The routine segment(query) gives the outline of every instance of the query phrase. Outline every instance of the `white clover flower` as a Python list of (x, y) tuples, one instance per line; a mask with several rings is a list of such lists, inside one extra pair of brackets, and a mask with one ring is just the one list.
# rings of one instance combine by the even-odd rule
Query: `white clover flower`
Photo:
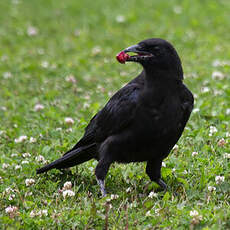
[(12, 73), (10, 72), (4, 72), (3, 74), (3, 78), (8, 79), (12, 77)]
[[(8, 109), (4, 106), (1, 106), (0, 108), (2, 111), (6, 111)], [(3, 130), (2, 132), (4, 132)]]
[(217, 128), (214, 126), (210, 126), (210, 132), (215, 133), (213, 132), (217, 132)]
[(111, 194), (111, 198), (110, 196), (111, 200), (113, 200), (118, 198), (120, 197), (116, 194)]
[(36, 112), (44, 109), (45, 108), (44, 105), (38, 103), (38, 105), (37, 103), (34, 107), (34, 111)]
[(101, 51), (101, 47), (97, 46), (95, 46), (94, 48), (93, 46), (92, 53), (93, 55), (97, 55), (97, 54), (101, 53), (102, 49)]
[(17, 157), (19, 155), (15, 153), (14, 153), (12, 154), (11, 155), (12, 159), (13, 157)]
[(37, 211), (33, 210), (30, 212), (30, 217), (32, 217), (32, 218), (37, 216), (41, 216), (39, 217), (43, 216), (47, 216), (48, 215), (48, 211), (45, 209), (46, 210), (41, 210)]
[(61, 131), (62, 129), (63, 128), (60, 127), (56, 128), (56, 131)]
[(225, 178), (224, 176), (219, 176), (219, 175), (215, 177), (216, 184), (220, 184), (220, 183), (224, 182)]
[(10, 201), (14, 199), (15, 198), (15, 194), (11, 194), (8, 198), (9, 201), (10, 199)]
[(216, 127), (214, 126), (210, 126), (209, 129), (209, 136), (211, 136), (218, 131)]
[(22, 168), (22, 166), (20, 165), (15, 165), (15, 170), (23, 169)]
[(46, 161), (44, 157), (45, 156), (40, 155), (38, 156), (34, 159), (38, 162), (40, 162), (45, 163)]
[(70, 117), (66, 117), (65, 119), (65, 123), (69, 125), (70, 125), (74, 124), (74, 120)]
[(46, 209), (42, 209), (44, 210), (39, 211), (39, 216), (48, 216), (48, 210)]
[(20, 163), (22, 164), (29, 164), (29, 161), (25, 160)]
[(28, 36), (36, 36), (38, 33), (38, 29), (36, 27), (30, 26), (27, 28), (27, 32)]
[(129, 186), (126, 190), (127, 193), (131, 192), (131, 188)]
[(94, 168), (93, 167), (89, 167), (89, 169), (92, 173), (94, 170)]
[(194, 210), (192, 211), (190, 211), (190, 215), (192, 218), (191, 224), (192, 223), (194, 225), (199, 224), (202, 219), (203, 219), (201, 214), (200, 216), (198, 212), (199, 211)]
[(151, 212), (150, 211), (151, 210), (147, 211), (145, 215), (147, 216), (151, 216)]
[(25, 141), (26, 139), (27, 141), (27, 136), (25, 135), (21, 136), (20, 137), (15, 139), (15, 141), (14, 139), (15, 143), (20, 143)]
[(75, 75), (70, 75), (66, 76), (65, 80), (68, 82), (75, 84), (77, 82), (74, 76)]
[(64, 198), (69, 197), (75, 196), (75, 192), (74, 192), (71, 190), (66, 190), (64, 191), (63, 192), (63, 196)]
[(90, 104), (86, 102), (83, 104), (83, 108), (86, 109), (90, 107)]
[(176, 168), (172, 168), (172, 172), (175, 172), (176, 170)]
[(183, 174), (186, 174), (184, 175), (188, 174), (188, 171), (187, 170), (184, 170)]
[(166, 167), (166, 163), (164, 162), (162, 162), (162, 167)]
[(29, 141), (30, 143), (34, 143), (38, 140), (36, 138), (32, 137), (30, 137)]
[(160, 209), (155, 209), (155, 215), (158, 216), (160, 215)]
[(11, 214), (15, 213), (18, 209), (16, 206), (8, 206), (5, 210), (5, 211), (7, 214)]
[(22, 155), (24, 158), (31, 157), (31, 154), (29, 153), (23, 153)]
[(214, 89), (214, 96), (222, 95), (223, 93), (223, 91)]
[(65, 182), (63, 186), (63, 190), (70, 190), (72, 188), (72, 184), (71, 181), (66, 181), (68, 182)]
[(215, 79), (221, 80), (225, 78), (224, 74), (222, 72), (218, 71), (214, 71), (212, 74), (212, 78)]
[(224, 153), (224, 158), (229, 159), (230, 159), (230, 153)]
[(6, 163), (3, 163), (2, 166), (3, 169), (7, 169), (10, 165)]
[(8, 187), (5, 189), (5, 193), (8, 194), (11, 192), (15, 192), (14, 191), (12, 188)]
[(37, 214), (35, 210), (32, 210), (30, 213), (30, 217), (32, 218), (36, 216), (37, 216)]
[(32, 186), (35, 182), (35, 180), (31, 178), (30, 179), (26, 179), (25, 182), (26, 186)]
[(47, 61), (43, 61), (42, 60), (41, 65), (43, 68), (48, 68), (49, 64)]
[(201, 92), (204, 93), (209, 92), (211, 90), (207, 87), (205, 86), (201, 88)]
[[(101, 85), (97, 85), (97, 89), (102, 92), (106, 91), (105, 90), (105, 88)], [(89, 97), (89, 99), (90, 99), (90, 98)]]
[(221, 138), (218, 142), (218, 146), (222, 146), (221, 147), (225, 145), (226, 143), (225, 139), (223, 138)]
[(230, 108), (227, 108), (226, 111), (226, 115), (230, 115)]
[(150, 192), (148, 196), (150, 198), (154, 198), (155, 197), (156, 198), (157, 197), (157, 193), (153, 192)]
[(119, 23), (124, 23), (126, 19), (125, 18), (123, 15), (119, 15), (116, 17), (116, 21)]
[(212, 186), (208, 186), (208, 191), (212, 192), (215, 191), (216, 191), (216, 187)]
[(221, 66), (222, 66), (222, 62), (219, 60), (217, 59), (213, 61), (212, 66), (216, 67)]
[(0, 134), (1, 136), (4, 132), (5, 131), (0, 130)]
[(25, 194), (25, 198), (26, 197), (33, 195), (33, 193), (31, 192), (26, 192)]
[(194, 156), (198, 155), (198, 152), (192, 152), (192, 156), (194, 157)]
[(190, 212), (190, 216), (193, 217), (197, 217), (199, 214), (197, 210), (193, 210), (191, 211)]
[(67, 132), (72, 132), (74, 130), (71, 128), (66, 129)]
[(138, 202), (134, 201), (130, 204), (129, 203), (129, 207), (132, 208), (136, 208), (137, 207), (137, 203)]

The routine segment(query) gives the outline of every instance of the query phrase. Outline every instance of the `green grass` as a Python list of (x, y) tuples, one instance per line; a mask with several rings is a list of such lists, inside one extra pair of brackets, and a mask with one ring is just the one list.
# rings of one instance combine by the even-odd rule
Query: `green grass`
[[(230, 210), (229, 206), (230, 196), (230, 160), (225, 157), (229, 150), (229, 146), (230, 70), (230, 22), (229, 18), (230, 4), (229, 0), (213, 1), (182, 1), (176, 0), (160, 1), (154, 0), (142, 1), (138, 0), (120, 1), (86, 0), (82, 1), (70, 0), (63, 1), (51, 0), (1, 0), (0, 5), (0, 161), (0, 229), (7, 229), (183, 229), (230, 229)], [(88, 121), (105, 103), (112, 94), (139, 73), (142, 68), (134, 63), (120, 65), (115, 59), (115, 55), (124, 48), (149, 37), (159, 37), (172, 41), (182, 59), (185, 75), (185, 82), (195, 95), (195, 110), (179, 142), (177, 147), (165, 161), (166, 165), (162, 170), (163, 177), (171, 189), (168, 193), (159, 192), (156, 197), (149, 197), (149, 192), (157, 190), (157, 185), (150, 182), (145, 172), (145, 164), (113, 164), (106, 178), (106, 184), (109, 195), (101, 200), (93, 170), (97, 161), (88, 162), (72, 169), (73, 176), (54, 170), (45, 175), (36, 176), (35, 169), (43, 164), (35, 159), (41, 154), (49, 162), (59, 157), (81, 137)], [(75, 196), (64, 199), (60, 191), (66, 181), (72, 181)], [(65, 117), (72, 117), (75, 121), (71, 131), (64, 121)], [(11, 215), (4, 210), (11, 205), (17, 207), (18, 211)], [(47, 210), (47, 215), (30, 217), (32, 211), (39, 214), (39, 210)], [(223, 73), (224, 79), (212, 78), (214, 70)], [(15, 139), (24, 134), (29, 138), (21, 143), (15, 143)], [(78, 83), (67, 82), (65, 78), (70, 75), (74, 75)], [(37, 34), (29, 37), (28, 30), (31, 26), (37, 29)], [(44, 105), (44, 109), (38, 112), (34, 111), (34, 106), (39, 103)], [(31, 186), (26, 186), (25, 181), (32, 177), (36, 183)], [(216, 184), (215, 178), (219, 175), (225, 178), (224, 182)], [(192, 210), (196, 210), (202, 218), (189, 216)], [(215, 126), (218, 131), (209, 136), (210, 126)], [(118, 198), (108, 200), (111, 194), (118, 194)], [(226, 143), (221, 147), (218, 143), (223, 137)], [(214, 186), (217, 190), (210, 192), (207, 186)], [(36, 142), (29, 143), (30, 136), (36, 138)], [(116, 19), (120, 15), (124, 17), (123, 23)], [(22, 157), (25, 152), (31, 153), (31, 157)], [(15, 165), (20, 165), (22, 169), (15, 169)], [(192, 157), (192, 152), (199, 153)], [(29, 164), (21, 164), (26, 160)], [(174, 196), (174, 192), (178, 192), (178, 196)]]

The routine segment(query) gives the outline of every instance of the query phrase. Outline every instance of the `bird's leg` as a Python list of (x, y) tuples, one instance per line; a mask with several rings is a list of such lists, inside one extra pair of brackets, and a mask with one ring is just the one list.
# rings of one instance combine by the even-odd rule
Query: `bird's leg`
[(161, 179), (161, 172), (162, 160), (158, 159), (152, 159), (154, 160), (150, 160), (147, 162), (146, 171), (147, 175), (150, 177), (151, 181), (153, 181), (157, 183), (162, 189), (167, 190), (167, 186), (165, 182)]
[(100, 187), (102, 195), (102, 197), (105, 197), (107, 194), (105, 187), (105, 180), (97, 179), (97, 182)]
[(108, 161), (104, 158), (102, 158), (99, 162), (97, 166), (96, 165), (95, 173), (97, 180), (98, 183), (100, 187), (101, 191), (103, 197), (106, 196), (105, 183), (105, 178), (107, 173), (109, 169), (110, 163), (111, 165), (110, 161)]

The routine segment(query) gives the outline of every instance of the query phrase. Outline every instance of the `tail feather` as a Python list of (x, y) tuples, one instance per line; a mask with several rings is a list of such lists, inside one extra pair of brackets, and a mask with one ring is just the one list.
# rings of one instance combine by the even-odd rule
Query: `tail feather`
[(80, 164), (93, 158), (94, 156), (94, 151), (92, 151), (96, 144), (94, 143), (92, 144), (78, 148), (72, 151), (58, 159), (45, 166), (41, 168), (36, 170), (37, 174), (43, 173), (50, 170), (54, 168), (59, 169), (61, 169), (71, 167)]

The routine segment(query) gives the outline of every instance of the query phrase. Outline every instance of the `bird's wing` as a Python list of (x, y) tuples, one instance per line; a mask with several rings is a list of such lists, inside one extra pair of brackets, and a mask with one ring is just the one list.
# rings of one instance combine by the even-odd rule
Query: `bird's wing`
[(99, 111), (90, 121), (87, 127), (86, 127), (84, 136), (81, 138), (73, 148), (64, 154), (65, 155), (70, 152), (80, 147), (94, 143), (103, 141), (107, 137), (118, 132), (122, 129), (126, 127), (132, 120), (136, 109), (137, 101), (139, 92), (142, 86), (135, 83), (128, 84), (122, 88), (116, 93), (114, 94), (102, 110)]
[(91, 121), (86, 130), (87, 135), (93, 132), (94, 133), (96, 142), (100, 142), (110, 135), (115, 134), (129, 125), (132, 120), (134, 116), (137, 105), (138, 97), (141, 88), (138, 84), (134, 83), (133, 84), (129, 84), (124, 87), (117, 92), (108, 102), (105, 106)]

